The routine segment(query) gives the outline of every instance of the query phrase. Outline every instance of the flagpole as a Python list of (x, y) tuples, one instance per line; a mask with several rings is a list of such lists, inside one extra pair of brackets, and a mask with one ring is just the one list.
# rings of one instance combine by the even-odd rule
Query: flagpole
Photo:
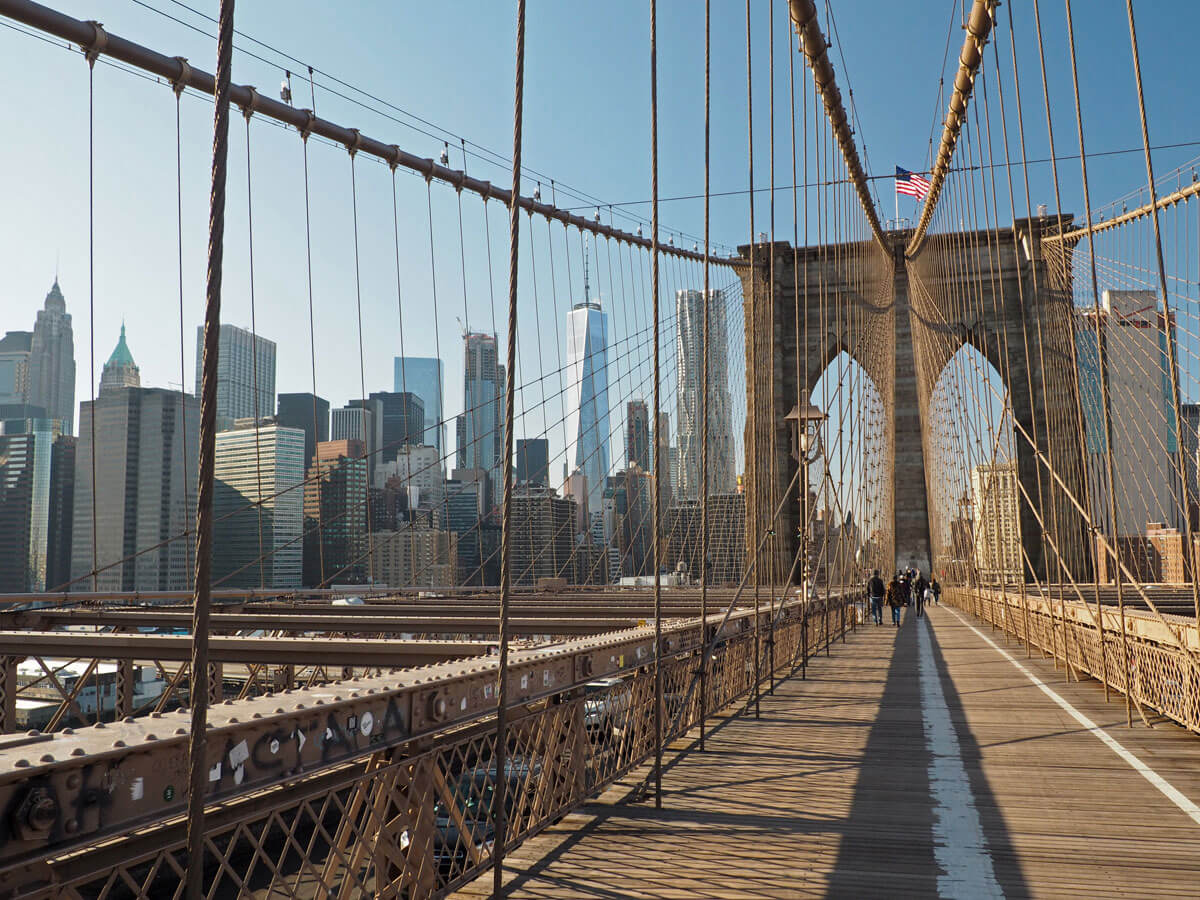
[(898, 231), (899, 229), (898, 198), (899, 194), (898, 187), (898, 180), (899, 176), (898, 173), (894, 176), (894, 193), (895, 215), (894, 226)]

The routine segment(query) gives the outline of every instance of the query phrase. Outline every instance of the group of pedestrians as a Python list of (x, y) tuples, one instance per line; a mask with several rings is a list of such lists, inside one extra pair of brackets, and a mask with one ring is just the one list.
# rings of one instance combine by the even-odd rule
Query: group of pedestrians
[(899, 570), (885, 587), (878, 569), (874, 571), (867, 585), (867, 593), (870, 603), (873, 621), (877, 625), (883, 625), (883, 607), (885, 603), (891, 609), (892, 623), (895, 627), (900, 627), (900, 609), (914, 604), (918, 618), (923, 616), (926, 602), (939, 603), (941, 587), (935, 576), (930, 581), (915, 567)]

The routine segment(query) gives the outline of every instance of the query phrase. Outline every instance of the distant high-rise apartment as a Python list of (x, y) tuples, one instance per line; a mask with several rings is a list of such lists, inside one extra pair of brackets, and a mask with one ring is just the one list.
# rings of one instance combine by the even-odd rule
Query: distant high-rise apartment
[(529, 438), (516, 440), (516, 466), (515, 479), (517, 483), (549, 486), (549, 447), (548, 440), (544, 438)]
[(376, 424), (377, 404), (369, 400), (365, 404), (360, 400), (351, 400), (345, 407), (331, 410), (330, 442), (353, 441), (366, 458), (368, 478), (373, 480), (375, 467), (379, 458), (379, 430)]
[(28, 402), (29, 372), (29, 362), (32, 343), (32, 332), (22, 331), (8, 331), (0, 341), (0, 405), (22, 405)]
[(367, 468), (362, 442), (354, 440), (333, 440), (318, 444), (315, 458), (307, 474), (304, 498), (304, 586), (364, 583), (368, 570), (367, 492), (368, 488)]
[(405, 496), (405, 509), (431, 509), (441, 502), (443, 492), (444, 480), (441, 459), (436, 448), (425, 445), (406, 444), (400, 448), (394, 460), (380, 463), (376, 468), (372, 487), (379, 489), (388, 488), (401, 491)]
[(464, 337), (464, 411), (456, 421), (457, 469), (480, 469), (489, 473), (492, 488), (489, 506), (496, 502), (498, 487), (502, 482), (500, 469), (503, 456), (503, 395), (505, 380), (505, 369), (498, 361), (497, 342), (495, 336), (479, 333), (466, 333)]
[(446, 452), (446, 443), (443, 406), (444, 390), (444, 372), (442, 360), (437, 358), (417, 357), (395, 357), (394, 362), (394, 392), (413, 392), (424, 404), (425, 435), (418, 443), (435, 447), (442, 457)]
[[(1115, 535), (1142, 535), (1148, 522), (1161, 522), (1172, 528), (1182, 526), (1183, 503), (1175, 460), (1177, 441), (1171, 381), (1167, 365), (1167, 335), (1175, 341), (1174, 321), (1164, 330), (1156, 291), (1108, 291), (1102, 293), (1099, 331), (1104, 344), (1108, 382), (1117, 516)], [(1094, 473), (1104, 467), (1105, 443), (1104, 414), (1095, 311), (1089, 310), (1079, 313), (1075, 331), (1080, 383), (1080, 400), (1085, 419), (1086, 445)], [(1093, 508), (1101, 512), (1101, 521), (1107, 521), (1108, 504), (1106, 479), (1093, 477)]]
[(52, 467), (52, 447), (57, 435), (58, 421), (41, 419), (25, 421), (22, 432), (0, 434), (0, 593), (41, 591), (45, 589), (48, 569)]
[(253, 418), (236, 421), (235, 428), (216, 434), (215, 468), (213, 580), (226, 587), (300, 587), (302, 576), (305, 460), (303, 431), (268, 422), (256, 427)]
[(413, 392), (374, 392), (369, 395), (369, 401), (374, 404), (376, 436), (376, 444), (379, 449), (379, 463), (394, 461), (405, 446), (422, 444), (425, 431), (425, 409), (422, 400)]
[(609, 398), (608, 393), (607, 318), (599, 301), (589, 298), (585, 279), (585, 299), (574, 305), (567, 315), (567, 344), (566, 401), (567, 435), (566, 461), (568, 473), (581, 472), (587, 479), (589, 508), (601, 510), (605, 481), (609, 473)]
[[(676, 393), (677, 417), (678, 477), (672, 480), (676, 499), (698, 499), (701, 493), (702, 467), (704, 376), (704, 333), (705, 295), (701, 290), (678, 290), (676, 296), (677, 334), (677, 388)], [(728, 366), (728, 340), (724, 293), (717, 288), (708, 293), (708, 493), (725, 493), (734, 490), (733, 437), (730, 400), (726, 373)]]
[(372, 581), (389, 587), (424, 586), (451, 586), (457, 582), (457, 537), (453, 532), (432, 529), (427, 522), (420, 522), (403, 529), (377, 532), (371, 562)]
[(71, 562), (73, 535), (73, 520), (75, 465), (77, 438), (64, 434), (56, 439), (52, 447), (49, 511), (49, 528), (46, 585), (48, 591), (67, 583), (71, 577)]
[(60, 421), (63, 434), (73, 434), (76, 368), (74, 354), (72, 319), (65, 309), (65, 300), (56, 278), (45, 299), (44, 308), (38, 312), (31, 339), (28, 378), (28, 403), (44, 408), (46, 417)]
[[(93, 571), (93, 561), (101, 570), (94, 580), (98, 590), (185, 590), (191, 587), (199, 436), (199, 401), (194, 396), (171, 390), (140, 387), (140, 375), (127, 345), (123, 326), (121, 337), (102, 372), (97, 400), (82, 402), (76, 451), (72, 553), (72, 578), (86, 576)], [(92, 578), (86, 578), (73, 587), (80, 590), (92, 590)], [(93, 510), (96, 528), (93, 539)]]
[(305, 432), (305, 467), (312, 463), (317, 443), (329, 440), (329, 401), (309, 393), (284, 393), (278, 395), (276, 422), (280, 426), (288, 428), (299, 428)]
[[(218, 428), (230, 428), (236, 419), (270, 417), (275, 409), (276, 343), (248, 330), (229, 324), (221, 324), (220, 329), (218, 366), (217, 407)], [(200, 397), (203, 359), (204, 327), (197, 327), (195, 383), (195, 394)]]
[(513, 585), (533, 585), (541, 578), (565, 578), (575, 582), (574, 560), (575, 538), (573, 523), (577, 516), (575, 500), (568, 498), (561, 498), (550, 488), (531, 486), (515, 490), (512, 500), (511, 574)]
[(979, 464), (971, 470), (974, 516), (974, 566), (981, 580), (987, 583), (1018, 581), (1022, 575), (1021, 536), (1019, 518), (1017, 467), (1015, 461), (995, 464)]
[(635, 465), (647, 473), (651, 469), (651, 453), (650, 414), (645, 400), (637, 399), (628, 402), (626, 412), (626, 456), (627, 466)]

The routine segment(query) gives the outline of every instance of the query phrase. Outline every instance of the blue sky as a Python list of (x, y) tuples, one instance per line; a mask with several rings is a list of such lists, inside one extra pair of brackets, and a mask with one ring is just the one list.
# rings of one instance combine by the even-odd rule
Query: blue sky
[[(242, 2), (238, 30), (505, 157), (510, 150), (515, 3), (323, 3)], [(0, 289), (1, 329), (28, 329), (57, 269), (75, 325), (80, 400), (89, 396), (87, 165), (87, 67), (78, 53), (0, 27), (0, 112), (11, 127), (0, 149)], [(175, 102), (169, 88), (99, 65), (95, 74), (96, 144), (95, 358), (97, 370), (111, 350), (123, 318), (146, 385), (180, 382), (180, 323), (176, 233)], [(645, 2), (578, 3), (530, 0), (524, 158), (529, 167), (610, 203), (649, 197), (648, 20)], [(365, 158), (356, 163), (364, 361), (359, 368), (349, 161), (345, 150), (314, 143), (310, 147), (317, 389), (337, 407), (361, 391), (391, 388), (391, 359), (399, 350), (391, 175)], [(835, 66), (845, 96), (852, 86), (871, 174), (888, 175), (895, 164), (925, 170), (932, 124), (945, 113), (937, 90), (953, 3), (836, 2)], [(505, 211), (490, 204), (487, 236), (479, 200), (463, 196), (465, 265), (459, 254), (457, 202), (453, 191), (434, 184), (431, 194), (435, 247), (431, 268), (425, 184), (399, 172), (401, 300), (408, 353), (446, 359), (448, 413), (458, 410), (461, 357), (456, 316), (485, 331), (503, 316), (507, 252)], [(301, 151), (296, 134), (257, 120), (251, 124), (256, 306), (258, 331), (280, 343), (278, 390), (311, 390)], [(1090, 171), (1095, 205), (1145, 183), (1123, 1), (1075, 3), (1088, 152), (1135, 149), (1138, 153), (1096, 158)], [(662, 0), (659, 12), (661, 194), (668, 198), (700, 192), (703, 172), (703, 8), (700, 3)], [(1182, 2), (1136, 3), (1153, 143), (1165, 144), (1200, 139), (1189, 109), (1200, 62), (1182, 47)], [(744, 7), (739, 3), (714, 2), (712, 190), (743, 191), (747, 182)], [(182, 102), (184, 305), (183, 373), (191, 391), (195, 326), (202, 321), (211, 103), (186, 95)], [(214, 40), (164, 16), (158, 9), (212, 34), (214, 25), (170, 0), (59, 0), (60, 10), (212, 71)], [(522, 365), (527, 377), (558, 367), (549, 349), (569, 299), (583, 294), (576, 249), (568, 291), (561, 229), (555, 230), (558, 297), (549, 298), (544, 224), (537, 225), (538, 297), (523, 291)], [(244, 123), (233, 125), (224, 319), (250, 325)], [(1042, 2), (1052, 108), (1059, 155), (1077, 152), (1062, 5)], [(317, 88), (317, 113), (419, 154), (437, 157), (443, 141)], [(1013, 1), (1029, 157), (1048, 155), (1030, 5)], [(754, 0), (756, 181), (768, 184), (768, 3)], [(790, 183), (786, 3), (775, 3), (777, 183)], [(285, 67), (302, 67), (241, 37), (238, 44), (277, 63), (236, 55), (234, 78), (275, 96)], [(713, 239), (728, 246), (746, 242), (749, 212), (744, 194), (713, 201)], [(663, 226), (699, 235), (702, 204), (693, 200), (663, 203)], [(1082, 213), (1077, 159), (1059, 164), (1065, 210)], [(1033, 202), (1054, 205), (1048, 165), (1031, 168)], [(1161, 172), (1200, 155), (1200, 145), (1155, 154)], [(791, 194), (779, 193), (776, 226), (780, 239), (791, 237)], [(469, 158), (471, 173), (505, 184), (508, 169)], [(669, 271), (663, 289), (695, 285), (696, 271)], [(892, 184), (877, 181), (882, 217), (892, 217)], [(1008, 68), (1008, 4), (1000, 11), (1003, 68)], [(636, 392), (645, 365), (626, 362), (626, 382)], [(766, 194), (759, 196), (756, 230), (768, 230)], [(309, 105), (307, 84), (293, 76), (296, 105)], [(956, 24), (949, 34), (951, 70), (963, 35)], [(195, 0), (194, 8), (214, 16), (217, 4)], [(433, 271), (437, 278), (438, 316), (433, 316)], [(648, 205), (624, 207), (648, 219)]]

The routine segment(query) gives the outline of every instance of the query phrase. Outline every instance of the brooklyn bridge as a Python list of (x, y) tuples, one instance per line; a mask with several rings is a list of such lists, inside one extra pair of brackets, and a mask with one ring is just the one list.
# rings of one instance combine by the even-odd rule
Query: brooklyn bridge
[[(1193, 74), (1162, 45), (1183, 4), (949, 0), (900, 57), (937, 91), (917, 96), (846, 63), (853, 41), (884, 23), (850, 4), (804, 0), (669, 5), (647, 0), (588, 10), (591, 39), (634, 76), (588, 79), (578, 33), (582, 9), (516, 1), (458, 13), (370, 12), (446, 68), (364, 87), (290, 53), (345, 43), (345, 30), (297, 14), (268, 33), (260, 10), (153, 0), (94, 10), (0, 0), (0, 90), (8, 108), (0, 239), (6, 289), (0, 382), (0, 898), (172, 898), (1195, 897), (1200, 879), (1200, 200), (1186, 113)], [(598, 135), (541, 130), (578, 79), (578, 105), (645, 163), (644, 200), (612, 203), (542, 172), (542, 147), (566, 141), (570, 156), (612, 152)], [(467, 77), (512, 144), (499, 152), (417, 114), (398, 101)], [(912, 172), (868, 155), (866, 96), (892, 94), (916, 123)], [(16, 300), (49, 221), (63, 225), (63, 257), (43, 306), (24, 315)], [(460, 44), (444, 17), (491, 36)]]

